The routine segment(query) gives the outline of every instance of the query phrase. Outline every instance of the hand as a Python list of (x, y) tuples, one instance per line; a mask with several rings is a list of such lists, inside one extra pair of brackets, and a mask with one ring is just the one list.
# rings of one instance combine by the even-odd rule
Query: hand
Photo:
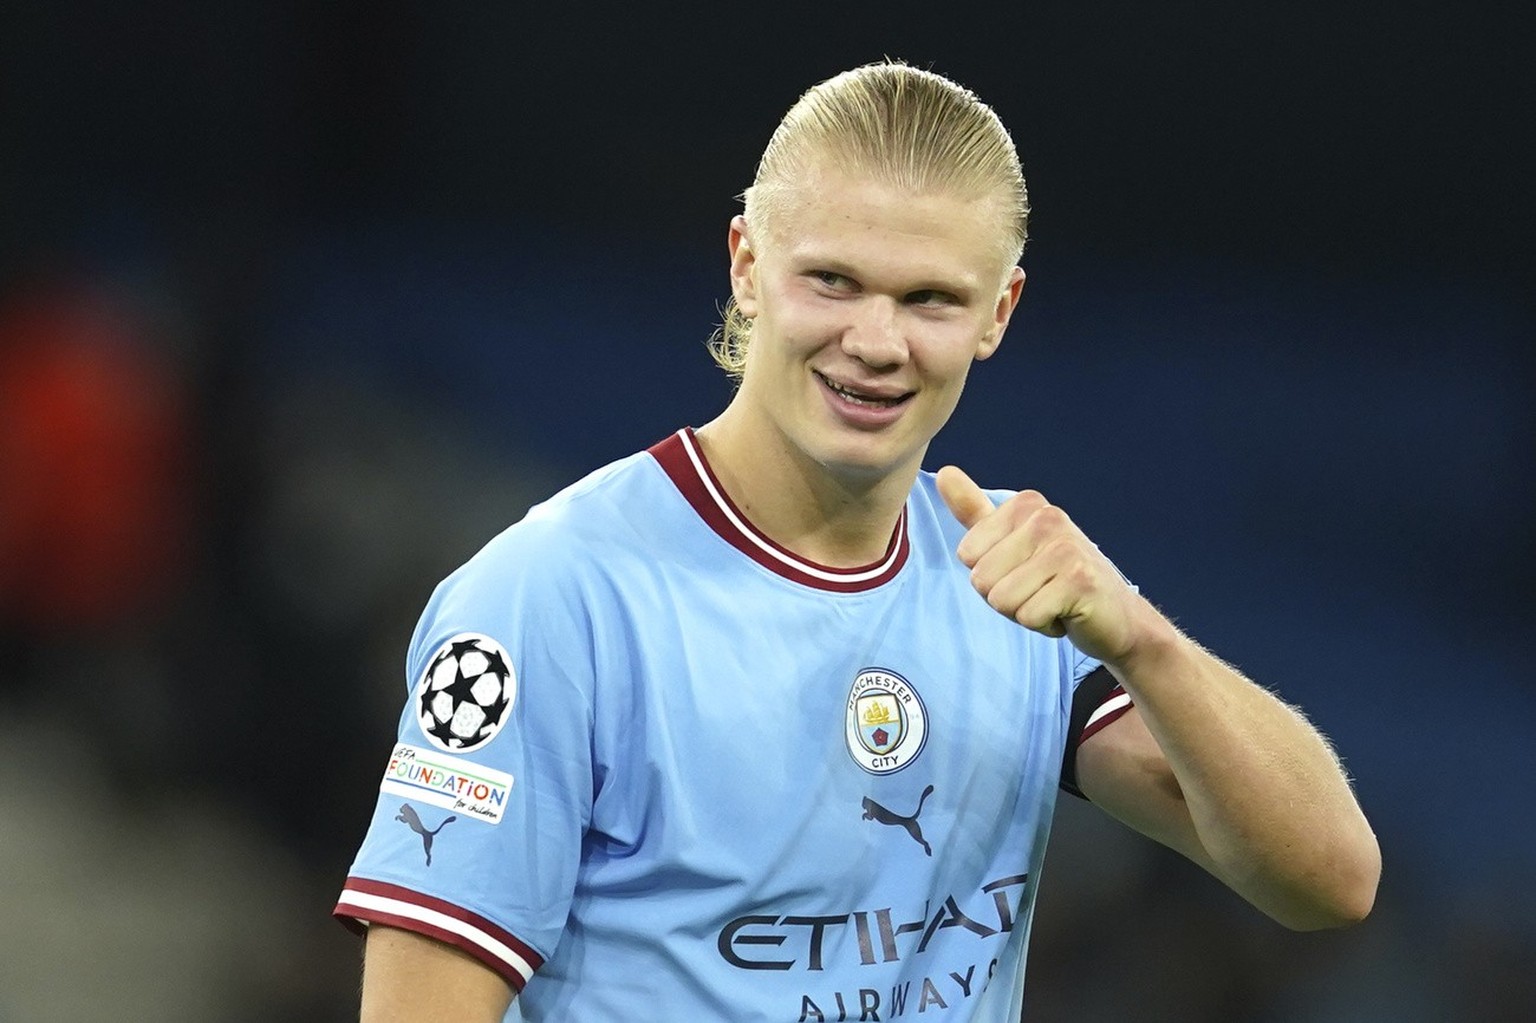
[(1136, 647), (1151, 608), (1062, 510), (1050, 504), (1039, 492), (1025, 490), (995, 508), (984, 492), (959, 468), (947, 465), (937, 473), (938, 490), (954, 516), (968, 531), (957, 548), (957, 556), (971, 571), (971, 583), (996, 611), (1030, 629), (1052, 637), (1066, 636), (1081, 652), (1112, 665), (1123, 663)]

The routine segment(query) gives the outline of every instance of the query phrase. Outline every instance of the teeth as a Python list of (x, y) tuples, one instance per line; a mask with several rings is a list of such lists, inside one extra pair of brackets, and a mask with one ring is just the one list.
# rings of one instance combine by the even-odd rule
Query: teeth
[(902, 399), (898, 398), (885, 399), (866, 396), (854, 392), (827, 379), (828, 386), (842, 397), (854, 403), (871, 407), (889, 407), (898, 403)]

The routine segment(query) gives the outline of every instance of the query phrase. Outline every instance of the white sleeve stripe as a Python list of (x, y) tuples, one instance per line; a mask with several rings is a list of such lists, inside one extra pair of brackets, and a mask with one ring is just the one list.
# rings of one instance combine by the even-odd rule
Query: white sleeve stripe
[(347, 889), (342, 894), (337, 904), (338, 910), (355, 909), (386, 913), (422, 923), (457, 935), (502, 962), (521, 977), (525, 984), (535, 970), (525, 959), (510, 947), (473, 925), (438, 911), (401, 900)]
[(1131, 702), (1131, 697), (1123, 692), (1101, 703), (1090, 716), (1084, 726), (1085, 732), (1105, 716), (1123, 709), (1129, 706)]

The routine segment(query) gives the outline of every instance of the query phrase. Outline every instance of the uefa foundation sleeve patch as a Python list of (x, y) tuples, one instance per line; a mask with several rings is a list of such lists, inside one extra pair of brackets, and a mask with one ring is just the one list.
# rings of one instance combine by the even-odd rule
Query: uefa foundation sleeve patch
[[(444, 756), (429, 749), (401, 743), (393, 750), (380, 785), (381, 792), (417, 800), (494, 825), (502, 819), (506, 802), (514, 782), (512, 775), (461, 758)], [(417, 812), (405, 804), (397, 820), (407, 823)], [(418, 819), (411, 827), (422, 834), (430, 852), (429, 834), (422, 830)]]
[(459, 633), (441, 644), (430, 658), (415, 691), (415, 704), (419, 726), (431, 744), (448, 753), (465, 753), (484, 747), (499, 731), (511, 713), (518, 689), (510, 657), (498, 642), (480, 633)]

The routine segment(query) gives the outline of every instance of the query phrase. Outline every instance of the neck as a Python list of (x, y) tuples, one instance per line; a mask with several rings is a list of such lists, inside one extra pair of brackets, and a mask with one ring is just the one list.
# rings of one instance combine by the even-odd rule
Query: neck
[(802, 558), (831, 567), (848, 568), (870, 564), (884, 556), (917, 472), (919, 463), (878, 474), (842, 473), (810, 459), (787, 444), (753, 441), (754, 434), (730, 408), (694, 434), (727, 495), (761, 532)]

